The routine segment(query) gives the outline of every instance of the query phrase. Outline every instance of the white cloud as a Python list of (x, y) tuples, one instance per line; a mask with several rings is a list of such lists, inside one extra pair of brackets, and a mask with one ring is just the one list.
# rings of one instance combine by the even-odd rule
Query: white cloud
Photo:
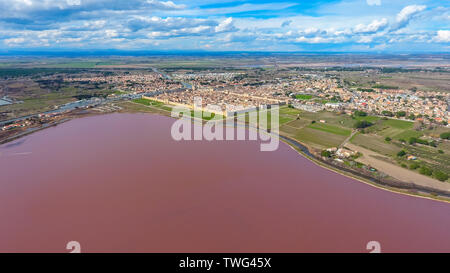
[(373, 37), (371, 36), (365, 36), (361, 37), (357, 42), (360, 43), (371, 43), (373, 41)]
[(177, 17), (171, 17), (163, 18), (154, 16), (150, 17), (137, 16), (127, 23), (128, 33), (128, 38), (137, 37), (144, 35), (149, 38), (163, 38), (197, 36), (201, 35), (208, 36), (218, 35), (218, 34), (237, 30), (233, 24), (233, 20), (231, 17), (227, 18), (221, 22), (218, 22), (214, 20)]
[(25, 42), (25, 39), (23, 38), (9, 38), (4, 40), (4, 44), (6, 44), (8, 46), (13, 46), (19, 44), (21, 44)]
[(367, 4), (370, 6), (375, 6), (373, 5), (380, 6), (381, 4), (381, 0), (366, 0)]
[(201, 19), (191, 18), (175, 17), (171, 17), (163, 18), (155, 16), (151, 17), (139, 16), (135, 16), (134, 18), (127, 22), (127, 28), (134, 32), (142, 30), (163, 31), (168, 31), (168, 32), (176, 30), (185, 29), (196, 28), (206, 26), (213, 30), (214, 32), (214, 28), (220, 27), (219, 29), (225, 31), (225, 29), (231, 26), (232, 19), (230, 18), (221, 23), (214, 20)]
[(450, 30), (439, 30), (436, 35), (435, 40), (439, 42), (449, 42), (450, 44)]
[(147, 1), (148, 4), (156, 8), (167, 9), (182, 9), (186, 8), (186, 6), (182, 4), (175, 4), (175, 3), (171, 1), (164, 2), (162, 1), (151, 0)]
[(217, 26), (215, 28), (215, 32), (223, 32), (232, 30), (234, 28), (233, 23), (233, 19), (230, 17), (226, 19)]
[(273, 3), (268, 3), (254, 4), (246, 3), (241, 5), (228, 7), (215, 8), (203, 9), (199, 10), (200, 14), (204, 15), (206, 13), (211, 13), (216, 15), (220, 15), (234, 13), (238, 13), (255, 11), (262, 10), (282, 10), (297, 5), (296, 3), (288, 2), (275, 2)]
[(70, 6), (77, 6), (81, 5), (81, 0), (66, 0), (67, 4)]
[(426, 9), (426, 5), (411, 5), (403, 8), (397, 15), (396, 20), (396, 24), (393, 29), (393, 30), (397, 30), (401, 28), (406, 27), (413, 18)]
[(372, 21), (369, 25), (366, 25), (360, 24), (355, 27), (354, 30), (355, 33), (362, 33), (364, 34), (375, 33), (379, 31), (384, 30), (388, 25), (388, 20), (385, 18), (384, 18), (380, 20), (376, 20)]
[(105, 30), (105, 36), (109, 38), (117, 37), (118, 35), (117, 31), (112, 29), (109, 29)]
[(321, 36), (313, 37), (309, 37), (302, 36), (298, 38), (294, 41), (301, 43), (319, 44), (322, 43), (337, 43), (344, 42), (345, 40), (345, 38), (341, 37), (319, 37)]
[[(285, 0), (251, 4), (241, 0), (229, 5), (218, 5), (214, 8), (202, 6), (201, 1), (170, 0), (0, 0), (0, 47), (28, 47), (58, 44), (58, 47), (76, 48), (78, 46), (88, 48), (126, 48), (130, 47), (143, 48), (159, 46), (169, 49), (194, 49), (203, 48), (207, 45), (219, 49), (229, 46), (235, 49), (289, 50), (324, 48), (366, 48), (373, 49), (374, 45), (387, 44), (390, 49), (412, 44), (434, 44), (445, 49), (449, 42), (449, 29), (446, 25), (450, 17), (450, 10), (443, 4), (435, 5), (427, 10), (425, 5), (408, 5), (399, 7), (397, 3), (389, 6), (387, 1), (377, 0), (352, 0), (340, 1), (341, 4), (323, 4), (314, 16), (302, 14), (282, 10), (298, 5), (298, 1)], [(215, 3), (225, 3), (231, 0), (211, 0)], [(416, 24), (411, 23), (420, 19), (424, 19)], [(383, 4), (386, 8), (378, 8)], [(399, 10), (391, 10), (394, 6)]]

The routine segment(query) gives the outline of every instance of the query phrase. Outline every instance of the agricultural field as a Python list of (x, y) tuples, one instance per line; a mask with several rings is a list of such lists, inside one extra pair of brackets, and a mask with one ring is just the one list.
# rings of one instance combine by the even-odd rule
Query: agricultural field
[(338, 135), (343, 136), (350, 136), (351, 132), (351, 130), (342, 128), (343, 127), (339, 127), (332, 125), (320, 123), (313, 123), (315, 124), (311, 124), (307, 127), (309, 128), (322, 131), (329, 133)]
[[(409, 138), (410, 137), (414, 137), (421, 136), (421, 133), (412, 130), (415, 123), (412, 122), (400, 120), (381, 118), (371, 120), (374, 125), (368, 128), (367, 132), (376, 134), (385, 137), (389, 137), (393, 139), (398, 139), (396, 140), (402, 139), (405, 137)], [(371, 116), (366, 116), (366, 120), (370, 121)]]
[[(430, 139), (435, 139), (441, 133), (450, 131), (442, 126), (436, 126), (431, 129), (414, 129), (414, 123), (407, 121), (391, 119), (380, 119), (375, 121), (373, 126), (365, 129), (365, 134), (359, 133), (352, 137), (351, 143), (375, 152), (381, 155), (388, 156), (394, 164), (434, 177), (440, 172), (450, 174), (450, 145), (447, 140), (438, 140), (434, 148)], [(412, 142), (409, 140), (414, 139), (424, 140), (426, 145)]]
[(310, 112), (301, 112), (300, 114), (301, 118), (306, 119), (312, 122), (313, 121), (319, 122), (321, 120), (325, 120), (327, 124), (348, 128), (353, 128), (354, 125), (356, 121), (349, 116), (348, 115), (329, 112), (325, 111), (321, 111), (321, 112), (314, 113)]
[(164, 103), (160, 102), (147, 99), (144, 99), (140, 98), (142, 99), (137, 99), (133, 100), (133, 102), (142, 104), (148, 106), (153, 106), (158, 107), (164, 105)]
[(155, 108), (169, 112), (173, 111), (172, 110), (172, 106), (168, 105), (165, 104), (157, 101), (145, 99), (136, 99), (132, 101), (132, 102)]
[[(295, 117), (292, 121), (283, 124), (280, 128), (280, 132), (289, 136), (305, 144), (317, 149), (321, 149), (339, 146), (351, 133), (351, 129), (340, 126), (341, 125), (340, 118), (347, 118), (347, 116), (336, 117), (334, 114), (327, 112), (314, 113), (304, 112), (299, 110), (286, 107), (282, 107), (280, 110), (280, 117), (286, 116)], [(312, 122), (319, 119), (330, 120), (332, 124), (327, 124), (316, 122)]]
[[(404, 149), (408, 154), (416, 156), (418, 159), (413, 162), (415, 162), (428, 167), (432, 169), (444, 171), (450, 175), (450, 150), (444, 145), (437, 148), (421, 145), (404, 145)], [(412, 162), (408, 162), (404, 159), (401, 159), (402, 162), (408, 165), (412, 164)], [(444, 152), (443, 154), (437, 152), (438, 149)]]
[(367, 121), (373, 123), (374, 123), (380, 120), (382, 118), (375, 116), (357, 116), (353, 118), (358, 121)]
[(403, 132), (399, 133), (396, 134), (392, 136), (393, 139), (400, 140), (407, 140), (413, 137), (418, 138), (422, 137), (423, 135), (423, 133), (419, 131), (411, 130), (404, 130)]
[(372, 134), (359, 134), (354, 135), (350, 142), (354, 144), (373, 151), (386, 156), (392, 157), (396, 155), (401, 149), (401, 148), (394, 144), (388, 142), (384, 140), (384, 137)]
[[(412, 138), (428, 140), (432, 137), (438, 137), (441, 133), (450, 131), (442, 126), (437, 126), (430, 128), (417, 129), (413, 122), (402, 120), (384, 118), (376, 116), (357, 116), (353, 117), (349, 116), (325, 111), (314, 113), (306, 112), (295, 109), (283, 108), (280, 113), (298, 118), (281, 126), (280, 131), (285, 134), (315, 149), (323, 149), (340, 146), (354, 130), (354, 126), (357, 121), (368, 121), (374, 125), (364, 129), (364, 132), (357, 133), (350, 139), (350, 143), (372, 151), (381, 156), (387, 156), (392, 164), (408, 168), (415, 165), (420, 166), (410, 171), (423, 172), (434, 178), (438, 172), (450, 173), (450, 144), (446, 141), (439, 141), (437, 147), (435, 147), (419, 144), (409, 144), (408, 141)], [(397, 156), (402, 151), (406, 152), (404, 156)], [(414, 160), (408, 160), (408, 157), (414, 158)], [(433, 171), (431, 175), (428, 170)], [(325, 123), (320, 122), (322, 119)]]
[(450, 75), (446, 73), (426, 71), (408, 71), (408, 72), (399, 70), (398, 72), (394, 71), (387, 71), (384, 73), (353, 71), (339, 72), (340, 76), (344, 78), (350, 87), (366, 89), (375, 88), (378, 86), (393, 86), (405, 89), (411, 89), (415, 88), (420, 90), (431, 91), (450, 92), (450, 87), (448, 83), (450, 80)]
[(341, 135), (314, 129), (307, 127), (296, 131), (293, 137), (303, 143), (309, 144), (315, 148), (319, 149), (323, 149), (327, 148), (336, 147), (342, 144), (346, 137)]

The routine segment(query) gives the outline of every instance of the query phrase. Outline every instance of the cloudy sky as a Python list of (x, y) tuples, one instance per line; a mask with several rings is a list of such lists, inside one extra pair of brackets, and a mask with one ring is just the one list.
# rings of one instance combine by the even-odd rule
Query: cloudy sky
[(186, 0), (161, 1), (157, 0), (0, 0), (0, 49), (6, 50), (37, 49), (51, 50), (80, 49), (168, 50), (257, 51), (358, 51), (391, 52), (408, 51), (425, 52), (429, 51), (450, 52), (450, 0), (299, 0), (295, 1), (285, 0), (278, 1)]

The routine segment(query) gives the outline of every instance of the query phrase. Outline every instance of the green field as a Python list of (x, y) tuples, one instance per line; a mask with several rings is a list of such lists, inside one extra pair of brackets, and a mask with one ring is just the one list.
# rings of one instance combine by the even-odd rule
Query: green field
[[(279, 124), (280, 126), (284, 124), (288, 123), (292, 121), (296, 118), (296, 114), (298, 114), (298, 110), (287, 108), (289, 107), (280, 107), (279, 114)], [(266, 113), (260, 112), (267, 115), (267, 121), (269, 125), (268, 128), (270, 128), (270, 125), (272, 117), (270, 111)], [(247, 112), (245, 113), (238, 114), (238, 117), (241, 117), (245, 115), (245, 122), (248, 123), (249, 121), (249, 113)], [(257, 120), (259, 121), (260, 110), (259, 112), (258, 110), (258, 115)], [(289, 111), (292, 110), (294, 111)]]
[(298, 117), (296, 116), (298, 115), (302, 113), (303, 112), (297, 109), (284, 106), (282, 108), (281, 106), (279, 110), (280, 116), (288, 116), (294, 118)]
[(367, 121), (373, 123), (374, 123), (380, 120), (382, 118), (375, 116), (357, 116), (356, 115), (355, 120), (360, 121)]
[(95, 68), (96, 66), (96, 62), (92, 62), (86, 61), (88, 62), (70, 62), (66, 63), (52, 64), (48, 65), (48, 67), (55, 68)]
[[(148, 99), (140, 98), (142, 99), (136, 99), (132, 101), (146, 106), (150, 106), (163, 110), (170, 112), (172, 111), (172, 107), (161, 102), (156, 101)], [(219, 120), (225, 118), (221, 115), (209, 112), (203, 111), (202, 114), (202, 119), (208, 121), (214, 119)], [(190, 110), (190, 116), (194, 118), (194, 111)]]
[(319, 123), (309, 124), (308, 128), (312, 128), (313, 129), (322, 131), (338, 135), (345, 136), (350, 136), (351, 132), (351, 130), (340, 127), (335, 126), (327, 124)]
[(401, 120), (390, 119), (386, 120), (383, 120), (382, 124), (385, 126), (388, 126), (394, 128), (406, 130), (404, 129), (412, 129), (414, 124), (413, 122), (405, 121)]
[(293, 121), (294, 119), (290, 117), (286, 116), (284, 116), (280, 115), (279, 118), (279, 124), (282, 125), (289, 122)]
[(339, 146), (346, 138), (346, 136), (339, 135), (332, 133), (327, 132), (306, 127), (302, 129), (296, 130), (292, 137), (303, 143), (309, 144), (316, 148), (321, 149), (335, 147)]
[(301, 119), (297, 119), (285, 124), (287, 126), (292, 127), (298, 129), (300, 129), (311, 124), (311, 121), (305, 119), (299, 118)]
[[(321, 149), (339, 146), (351, 133), (351, 129), (341, 125), (344, 123), (351, 124), (351, 118), (345, 115), (337, 115), (333, 113), (327, 112), (312, 113), (286, 107), (282, 107), (280, 110), (280, 117), (288, 117), (292, 119), (290, 122), (282, 123), (280, 128), (280, 132), (289, 136), (301, 142), (318, 149)], [(313, 119), (317, 121), (323, 119), (328, 123), (312, 123)]]
[(423, 135), (423, 133), (416, 131), (411, 128), (415, 125), (411, 122), (399, 120), (389, 119), (387, 120), (381, 120), (375, 125), (369, 129), (369, 132), (385, 137), (389, 137), (398, 140), (402, 139), (407, 140), (411, 137), (419, 137)]
[(423, 136), (423, 133), (418, 131), (412, 130), (404, 130), (403, 132), (393, 135), (391, 138), (399, 140), (401, 139), (405, 140), (409, 140), (412, 136), (413, 137), (419, 138)]
[(148, 106), (160, 106), (164, 105), (164, 104), (160, 102), (147, 99), (140, 98), (142, 99), (134, 99), (133, 102), (142, 104)]
[[(215, 119), (215, 120), (219, 120), (224, 118), (224, 116), (217, 114), (209, 112), (202, 111), (202, 119), (208, 121)], [(194, 117), (194, 111), (191, 111), (191, 117)]]
[(303, 100), (309, 100), (313, 98), (313, 97), (314, 96), (310, 95), (299, 94), (295, 96), (296, 99)]
[(170, 112), (172, 111), (172, 107), (169, 106), (164, 104), (164, 103), (152, 100), (141, 98), (143, 99), (137, 99), (133, 100), (134, 103), (138, 103), (143, 105), (152, 107), (156, 108)]
[(357, 134), (349, 141), (354, 144), (373, 151), (378, 153), (382, 155), (390, 156), (394, 156), (402, 149), (397, 144), (391, 143), (386, 142), (383, 137), (371, 134)]

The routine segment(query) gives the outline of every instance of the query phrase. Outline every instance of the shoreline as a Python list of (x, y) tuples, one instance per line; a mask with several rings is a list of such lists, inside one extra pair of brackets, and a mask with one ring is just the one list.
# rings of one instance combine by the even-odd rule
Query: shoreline
[[(291, 148), (313, 163), (322, 168), (329, 170), (333, 172), (358, 181), (367, 185), (383, 190), (398, 194), (425, 199), (448, 203), (450, 204), (450, 193), (442, 195), (433, 196), (432, 194), (433, 188), (430, 193), (426, 190), (416, 192), (411, 192), (406, 188), (401, 187), (392, 185), (390, 186), (383, 183), (377, 183), (375, 178), (369, 179), (360, 175), (353, 174), (346, 170), (339, 169), (334, 166), (316, 158), (312, 155), (310, 156), (305, 153), (296, 146), (291, 142), (294, 142), (302, 146), (306, 149), (309, 149), (301, 143), (286, 136), (280, 135), (281, 139)], [(414, 184), (400, 181), (397, 183), (408, 184), (412, 186), (421, 187)]]
[[(366, 175), (356, 174), (354, 170), (350, 170), (343, 167), (339, 168), (325, 161), (318, 158), (310, 152), (308, 146), (290, 137), (279, 133), (279, 139), (281, 140), (292, 149), (313, 163), (320, 167), (376, 188), (394, 193), (414, 197), (442, 202), (450, 204), (450, 192), (443, 192), (437, 189), (429, 188), (411, 183), (400, 181), (391, 181), (391, 185), (389, 181), (382, 181), (374, 177), (366, 177)], [(87, 113), (83, 115), (69, 117), (52, 124), (45, 125), (28, 132), (23, 133), (0, 141), (0, 145), (2, 145), (51, 127), (57, 126), (66, 122), (79, 118), (101, 115), (105, 115), (102, 113)], [(115, 113), (131, 113), (154, 114), (173, 118), (169, 115), (165, 115), (162, 113), (135, 111), (121, 111)], [(244, 125), (248, 128), (248, 124)]]

